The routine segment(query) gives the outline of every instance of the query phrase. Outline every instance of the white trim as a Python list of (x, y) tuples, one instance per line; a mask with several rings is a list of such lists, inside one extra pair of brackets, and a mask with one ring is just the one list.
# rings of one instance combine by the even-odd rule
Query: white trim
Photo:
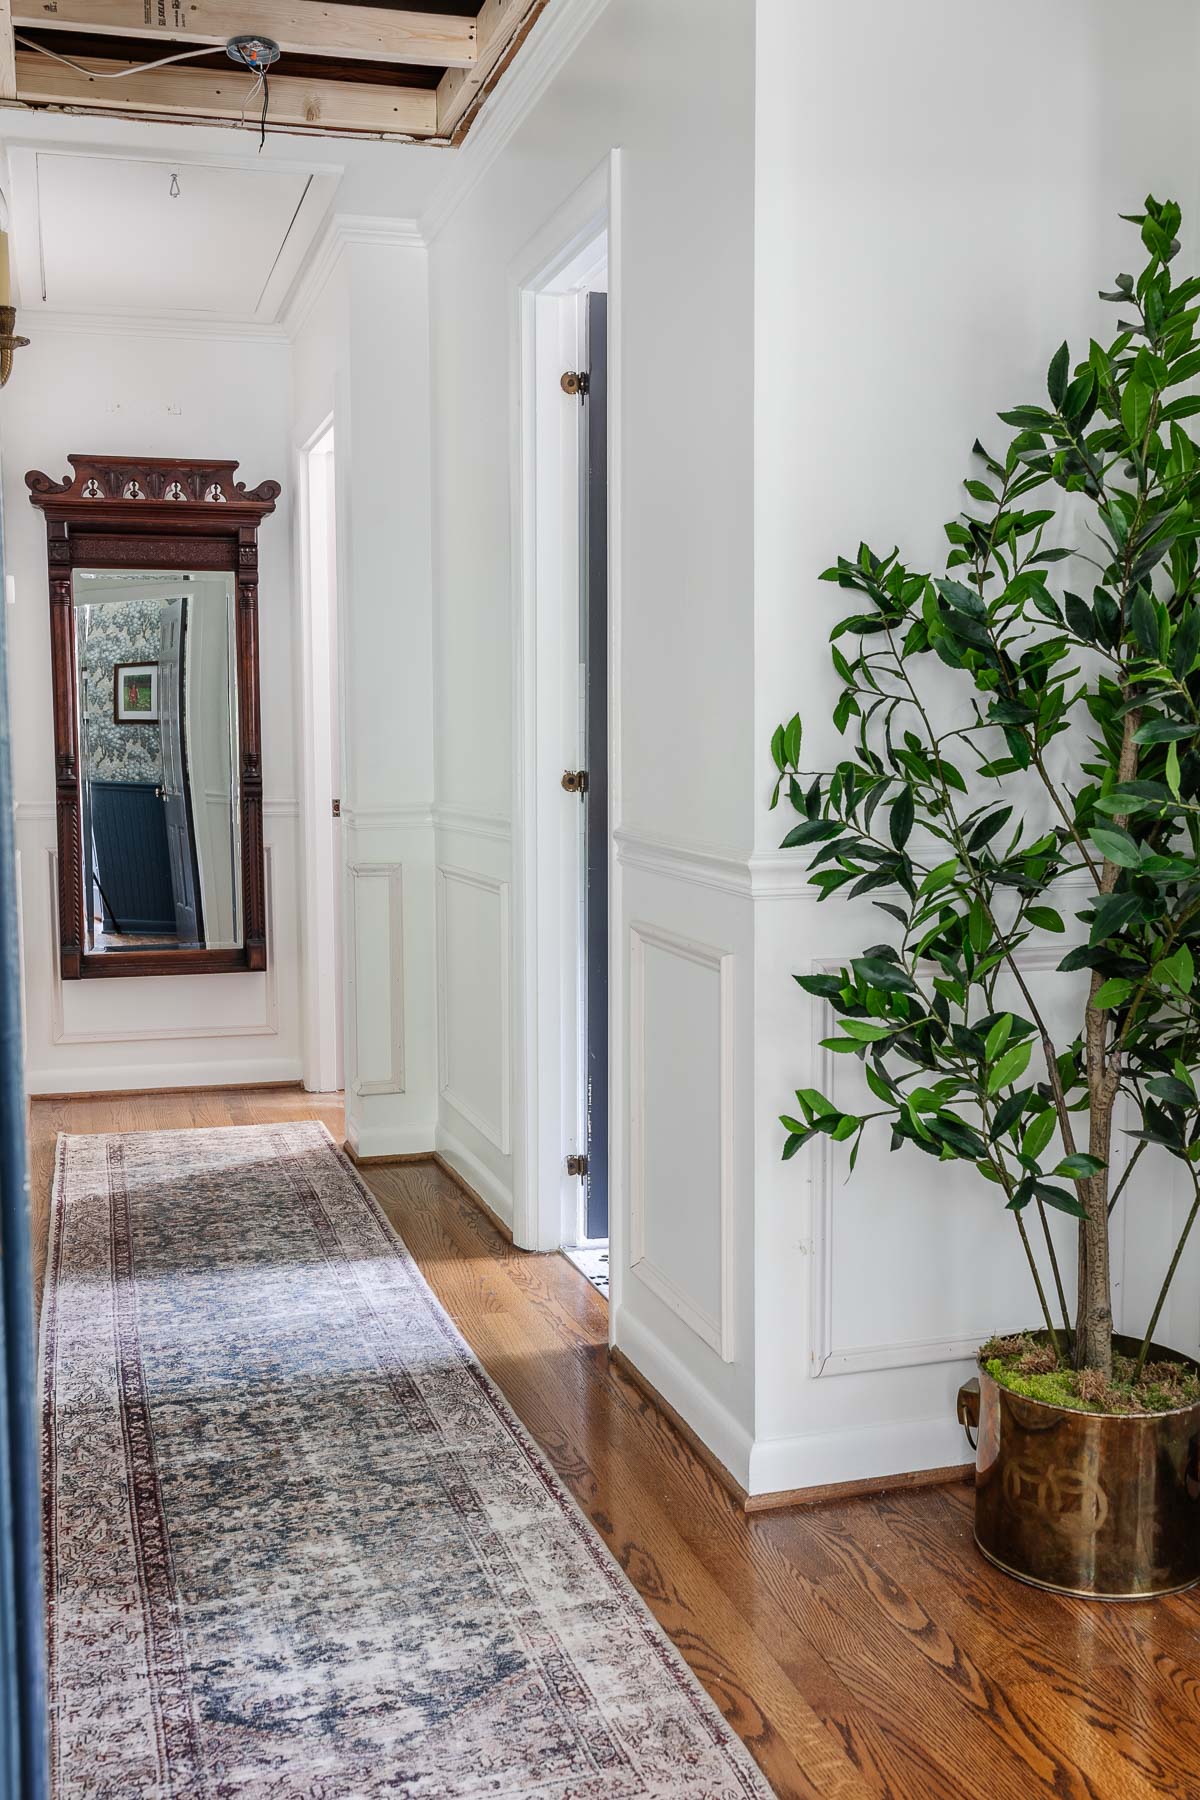
[[(346, 863), (351, 892), (348, 923), (350, 947), (349, 988), (350, 1045), (353, 1052), (352, 1091), (360, 1096), (404, 1093), (405, 1087), (403, 868), (399, 862), (353, 862)], [(361, 1052), (358, 1030), (360, 1016), (359, 997), (365, 972), (360, 964), (361, 938), (357, 917), (355, 889), (360, 880), (386, 880), (388, 891), (388, 1008), (390, 1064), (386, 1076), (365, 1081), (358, 1073)], [(378, 985), (378, 970), (373, 967), (370, 973), (373, 987)]]
[(439, 1120), (434, 1135), (435, 1149), (511, 1230), (514, 1209), (512, 1193), (499, 1179), (461, 1140)]
[(752, 1459), (756, 1449), (751, 1434), (699, 1379), (625, 1305), (612, 1306), (611, 1341), (681, 1416), (738, 1482), (749, 1489)]
[[(562, 1245), (566, 1205), (564, 1157), (578, 1130), (563, 1097), (563, 1062), (568, 994), (578, 979), (578, 952), (562, 927), (566, 832), (571, 818), (558, 782), (565, 762), (555, 763), (561, 711), (562, 583), (538, 577), (548, 534), (562, 530), (561, 514), (539, 521), (537, 447), (544, 343), (538, 331), (538, 309), (589, 245), (606, 235), (609, 270), (608, 396), (609, 594), (608, 772), (610, 832), (620, 820), (620, 336), (619, 151), (613, 150), (525, 246), (508, 269), (513, 355), (510, 360), (513, 779), (512, 860), (516, 930), (514, 942), (515, 1035), (520, 1084), (514, 1151), (514, 1240), (521, 1247), (546, 1251)], [(610, 979), (610, 1235), (621, 1194), (613, 1115), (619, 1108), (619, 983)], [(619, 968), (617, 858), (611, 856), (609, 881), (610, 971)]]
[(608, 0), (555, 0), (535, 23), (518, 54), (473, 121), (464, 142), (456, 151), (446, 179), (436, 190), (419, 221), (425, 242), (432, 242), (501, 153), (608, 4)]
[(439, 832), (457, 834), (495, 841), (510, 842), (512, 837), (512, 826), (510, 820), (499, 815), (476, 813), (455, 806), (440, 804), (433, 809), (433, 823)]
[[(629, 1036), (630, 1080), (629, 1115), (630, 1167), (629, 1175), (630, 1271), (726, 1362), (734, 1361), (734, 1254), (733, 1227), (734, 1179), (734, 1130), (733, 953), (707, 946), (648, 923), (632, 922), (629, 928), (630, 1031)], [(647, 1256), (645, 1241), (645, 1104), (644, 1089), (646, 1036), (644, 954), (647, 945), (716, 973), (718, 979), (719, 1083), (718, 1098), (719, 1310), (716, 1317), (706, 1312)]]
[[(26, 1077), (27, 1094), (32, 1098), (41, 1095), (64, 1093), (136, 1093), (164, 1089), (194, 1089), (239, 1087), (299, 1083), (303, 1078), (299, 1057), (264, 1060), (221, 1060), (195, 1063), (154, 1062), (98, 1067), (94, 1064), (81, 1068), (30, 1069)], [(200, 1032), (185, 1032), (182, 1037), (200, 1037)], [(141, 1034), (148, 1039), (154, 1034)]]
[(972, 1457), (951, 1404), (934, 1418), (862, 1425), (782, 1438), (756, 1440), (752, 1446), (745, 1485), (750, 1495), (785, 1493), (800, 1488), (962, 1465)]
[[(199, 1040), (211, 1038), (279, 1036), (279, 1019), (276, 960), (273, 953), (274, 933), (274, 869), (272, 845), (264, 845), (264, 879), (267, 967), (262, 973), (264, 1002), (262, 1021), (236, 1025), (182, 1026), (122, 1030), (70, 1031), (66, 1028), (60, 958), (60, 934), (58, 908), (58, 849), (47, 847), (50, 931), (47, 941), (50, 1002), (50, 1032), (53, 1045)], [(258, 980), (258, 972), (233, 971)], [(250, 1075), (245, 1078), (250, 1081), (269, 1078)]]
[(434, 822), (433, 807), (427, 802), (415, 802), (391, 807), (359, 807), (343, 804), (342, 813), (343, 822), (355, 831), (403, 830), (430, 829)]
[(355, 1155), (365, 1158), (378, 1157), (389, 1159), (410, 1156), (431, 1156), (435, 1146), (436, 1122), (431, 1118), (423, 1123), (404, 1126), (388, 1125), (378, 1126), (366, 1125), (348, 1114), (346, 1121), (346, 1140)]
[(426, 241), (419, 225), (413, 218), (392, 218), (333, 213), (315, 242), (281, 306), (279, 315), (286, 336), (290, 339), (297, 336), (338, 265), (348, 244), (388, 245), (399, 248), (424, 249)]
[(623, 827), (614, 834), (619, 859), (624, 866), (648, 873), (743, 896), (751, 893), (751, 879), (747, 858), (734, 852), (652, 837), (629, 827)]
[[(438, 1045), (439, 1096), (503, 1155), (511, 1153), (511, 989), (510, 970), (511, 942), (508, 880), (440, 863), (437, 867), (436, 912)], [(447, 1009), (447, 961), (446, 888), (451, 881), (495, 894), (498, 902), (499, 1011), (500, 1057), (500, 1119), (490, 1121), (451, 1087)]]
[(33, 327), (38, 335), (50, 333), (115, 337), (153, 337), (184, 341), (205, 340), (244, 342), (287, 347), (288, 334), (277, 324), (190, 315), (184, 313), (140, 314), (98, 311), (85, 314), (36, 308), (23, 309), (22, 313), (27, 327)]

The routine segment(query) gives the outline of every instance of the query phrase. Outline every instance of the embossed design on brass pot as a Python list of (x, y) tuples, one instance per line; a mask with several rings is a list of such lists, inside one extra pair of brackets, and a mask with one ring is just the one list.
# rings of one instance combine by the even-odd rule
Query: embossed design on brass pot
[[(1137, 1599), (1175, 1592), (1200, 1583), (1200, 1404), (1149, 1415), (1100, 1414), (1066, 1409), (1020, 1396), (1001, 1385), (981, 1367), (976, 1398), (973, 1382), (959, 1393), (959, 1415), (968, 1425), (977, 1422), (975, 1539), (983, 1555), (1000, 1568), (1033, 1585), (1082, 1597)], [(1116, 1348), (1125, 1355), (1137, 1355), (1137, 1341), (1117, 1337)], [(1157, 1360), (1189, 1361), (1155, 1345), (1150, 1354)]]

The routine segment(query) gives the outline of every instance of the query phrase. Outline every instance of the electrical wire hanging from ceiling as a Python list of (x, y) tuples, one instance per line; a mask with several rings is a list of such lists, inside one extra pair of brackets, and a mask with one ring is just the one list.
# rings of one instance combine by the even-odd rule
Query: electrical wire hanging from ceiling
[[(27, 49), (36, 51), (91, 80), (122, 79), (184, 61), (212, 55), (216, 47), (211, 45), (113, 71), (91, 69), (20, 34), (14, 32), (14, 42)], [(245, 125), (246, 110), (262, 91), (263, 103), (260, 121), (260, 153), (264, 145), (269, 101), (269, 86), (266, 66), (259, 70), (243, 105), (240, 124)]]

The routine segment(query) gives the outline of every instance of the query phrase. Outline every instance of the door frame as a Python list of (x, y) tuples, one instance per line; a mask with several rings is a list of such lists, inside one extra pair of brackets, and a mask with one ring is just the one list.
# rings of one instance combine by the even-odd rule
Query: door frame
[[(343, 795), (346, 787), (342, 729), (343, 659), (338, 601), (340, 568), (335, 419), (333, 410), (296, 447), (296, 561), (300, 607), (298, 678), (299, 691), (300, 845), (303, 871), (301, 925), (303, 984), (303, 1081), (307, 1091), (332, 1092), (343, 1089), (345, 1073), (345, 976), (342, 925), (345, 847), (340, 833), (325, 812), (327, 780), (339, 769)], [(326, 547), (327, 583), (321, 623), (336, 661), (335, 682), (328, 688), (318, 675), (316, 593), (313, 578), (313, 456), (331, 438), (329, 486), (325, 498), (333, 537)], [(319, 740), (328, 735), (328, 755), (319, 753)], [(332, 848), (327, 868), (320, 851), (327, 844)], [(324, 963), (334, 968), (332, 982), (323, 973)]]
[[(574, 936), (570, 930), (571, 800), (559, 787), (564, 761), (562, 683), (568, 599), (575, 608), (578, 595), (555, 577), (562, 564), (563, 506), (539, 504), (539, 408), (551, 379), (553, 400), (562, 401), (561, 430), (577, 443), (577, 428), (565, 396), (557, 393), (557, 374), (571, 364), (555, 361), (562, 343), (553, 339), (555, 310), (545, 304), (602, 237), (608, 240), (608, 763), (610, 848), (621, 819), (620, 746), (620, 152), (614, 149), (533, 239), (509, 271), (512, 329), (513, 720), (514, 728), (513, 850), (515, 997), (513, 1232), (518, 1247), (548, 1252), (562, 1246), (565, 1210), (574, 1203), (576, 1184), (565, 1174), (564, 1155), (578, 1141), (579, 1109), (568, 1104), (563, 1077), (564, 1047), (573, 1028), (570, 995), (580, 971), (577, 912)], [(610, 1328), (618, 1308), (625, 1124), (615, 1065), (622, 1011), (618, 931), (617, 858), (609, 854), (609, 1068)]]

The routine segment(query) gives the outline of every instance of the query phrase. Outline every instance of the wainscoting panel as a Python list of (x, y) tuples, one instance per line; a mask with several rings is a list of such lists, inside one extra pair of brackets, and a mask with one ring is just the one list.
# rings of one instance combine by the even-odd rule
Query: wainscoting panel
[(511, 1152), (511, 1045), (509, 881), (493, 875), (442, 864), (437, 874), (439, 1038), (439, 1085), (441, 1098), (503, 1155)]
[(390, 862), (356, 862), (349, 865), (351, 901), (353, 1091), (360, 1095), (399, 1094), (405, 1089), (403, 865)]
[(733, 955), (648, 924), (630, 924), (630, 1271), (727, 1363), (735, 1358), (733, 1307)]

